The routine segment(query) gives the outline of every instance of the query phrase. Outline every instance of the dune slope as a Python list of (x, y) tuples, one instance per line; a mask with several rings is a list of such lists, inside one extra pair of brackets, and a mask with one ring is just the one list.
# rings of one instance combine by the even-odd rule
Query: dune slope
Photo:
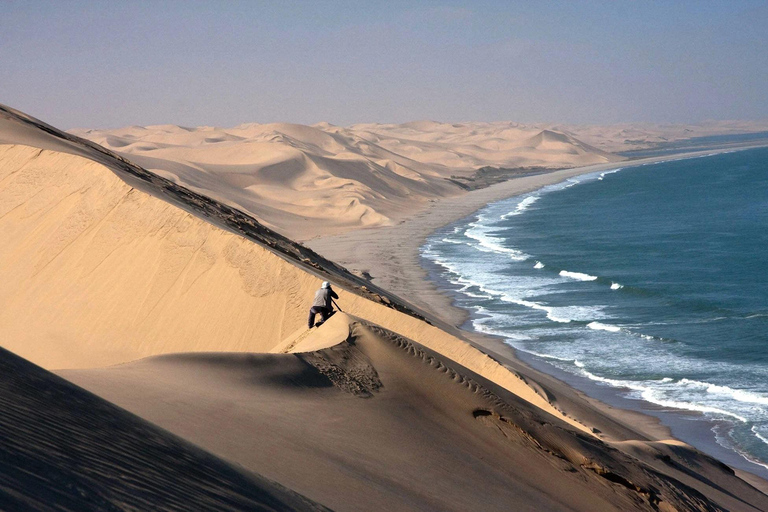
[(196, 351), (270, 351), (304, 329), (309, 303), (323, 278), (340, 285), (343, 309), (400, 333), (446, 355), (583, 430), (590, 428), (560, 411), (516, 374), (467, 343), (436, 327), (400, 299), (263, 226), (249, 216), (169, 182), (98, 147), (73, 139), (36, 120), (32, 126), (24, 118), (8, 117), (3, 136), (90, 156), (92, 159), (20, 145), (0, 146), (0, 195), (4, 211), (0, 212), (0, 234), (6, 242), (0, 249), (0, 328), (5, 335), (2, 346), (46, 368), (83, 368), (115, 364), (157, 354)]
[[(359, 319), (338, 314), (295, 347), (295, 351), (337, 342), (330, 347), (310, 352), (274, 355), (187, 354), (163, 356), (107, 369), (64, 371), (61, 375), (222, 456), (269, 477), (337, 510), (381, 509), (398, 510), (509, 510), (667, 510), (755, 510), (751, 507), (768, 506), (768, 499), (721, 468), (720, 481), (739, 486), (739, 496), (713, 492), (706, 495), (591, 437), (578, 432), (476, 374), (410, 340)], [(249, 433), (271, 431), (269, 439)]]
[(0, 348), (0, 436), (0, 509), (5, 510), (37, 510), (100, 510), (325, 510), (325, 508), (263, 477), (237, 468), (175, 436)]

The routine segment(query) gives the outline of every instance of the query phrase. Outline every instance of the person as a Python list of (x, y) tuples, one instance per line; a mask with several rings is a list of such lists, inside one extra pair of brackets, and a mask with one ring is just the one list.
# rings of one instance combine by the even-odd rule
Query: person
[(332, 300), (339, 297), (333, 289), (332, 291), (331, 284), (326, 281), (322, 283), (322, 287), (316, 292), (313, 304), (309, 312), (308, 325), (310, 329), (314, 326), (315, 316), (319, 313), (321, 316), (321, 323), (327, 320), (333, 313)]

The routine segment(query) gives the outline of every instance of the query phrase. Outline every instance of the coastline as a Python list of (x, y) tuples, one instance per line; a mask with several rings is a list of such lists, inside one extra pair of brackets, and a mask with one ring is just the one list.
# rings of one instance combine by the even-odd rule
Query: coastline
[[(466, 218), (490, 203), (531, 192), (576, 176), (620, 168), (625, 168), (761, 147), (765, 144), (747, 146), (713, 149), (552, 171), (544, 174), (516, 178), (482, 189), (431, 203), (428, 207), (395, 226), (365, 229), (327, 237), (320, 237), (303, 242), (314, 250), (352, 270), (370, 273), (376, 284), (399, 296), (458, 330), (462, 336), (490, 355), (549, 391), (562, 403), (579, 402), (577, 409), (581, 420), (590, 425), (599, 424), (606, 417), (640, 437), (652, 440), (695, 443), (699, 446), (708, 445), (706, 452), (731, 464), (740, 456), (734, 452), (729, 452), (711, 440), (707, 441), (701, 428), (692, 428), (681, 415), (671, 412), (654, 413), (641, 401), (631, 404), (629, 399), (621, 397), (619, 389), (599, 389), (592, 383), (580, 385), (569, 375), (562, 374), (549, 365), (521, 356), (499, 338), (463, 328), (471, 313), (454, 305), (451, 292), (438, 286), (422, 263), (420, 249), (432, 233), (450, 224)], [(768, 480), (742, 466), (737, 471), (740, 477), (763, 492), (768, 494)], [(620, 442), (627, 434), (619, 430), (607, 433), (606, 439)], [(584, 404), (593, 410), (594, 416), (584, 410)]]
[(375, 284), (459, 329), (470, 316), (467, 312), (453, 305), (453, 299), (448, 292), (439, 289), (429, 276), (427, 270), (422, 266), (419, 251), (430, 235), (441, 228), (470, 216), (488, 204), (531, 192), (546, 186), (558, 183), (576, 176), (620, 168), (625, 168), (755, 148), (767, 145), (753, 145), (706, 150), (556, 170), (541, 174), (517, 177), (485, 188), (438, 200), (431, 200), (427, 206), (410, 217), (393, 226), (363, 228), (335, 235), (323, 236), (298, 241), (313, 250), (355, 272), (369, 274)]

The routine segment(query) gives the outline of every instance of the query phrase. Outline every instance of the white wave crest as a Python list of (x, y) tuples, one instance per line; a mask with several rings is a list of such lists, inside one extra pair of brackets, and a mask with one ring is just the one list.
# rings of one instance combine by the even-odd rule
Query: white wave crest
[(491, 252), (506, 255), (512, 259), (518, 261), (523, 261), (528, 259), (528, 255), (518, 250), (506, 247), (501, 244), (499, 239), (488, 234), (489, 229), (480, 224), (480, 219), (475, 223), (471, 224), (472, 227), (465, 232), (465, 236), (478, 242), (478, 244), (469, 244), (473, 247), (484, 252)]
[(540, 269), (544, 268), (545, 265), (539, 261), (536, 261), (535, 266), (534, 264), (534, 269)]
[(610, 287), (611, 290), (617, 290), (623, 288), (624, 286), (618, 283), (614, 282), (613, 282)]
[(561, 270), (559, 275), (577, 280), (584, 281), (593, 281), (599, 278), (598, 277), (587, 274), (577, 272), (573, 272), (565, 270)]
[[(686, 401), (674, 400), (662, 397), (663, 391), (632, 381), (625, 381), (601, 377), (581, 368), (580, 373), (591, 380), (608, 384), (615, 387), (626, 388), (631, 390), (640, 392), (640, 397), (644, 400), (664, 407), (718, 415), (731, 417), (745, 423), (748, 421), (745, 417), (730, 411), (719, 408)], [(673, 380), (662, 379), (661, 383), (668, 384)]]
[(744, 390), (731, 388), (727, 386), (723, 386), (690, 379), (681, 379), (680, 384), (703, 388), (710, 394), (725, 396), (740, 402), (745, 403), (768, 405), (768, 397), (760, 394)]
[(751, 430), (759, 440), (760, 439), (763, 443), (768, 444), (768, 438), (767, 438), (759, 433), (756, 426), (751, 426)]
[(489, 294), (478, 294), (467, 291), (465, 288), (458, 290), (465, 295), (469, 296), (469, 297), (481, 299), (485, 299), (485, 300), (493, 298), (493, 296)]
[(612, 174), (620, 171), (624, 169), (622, 168), (616, 168), (618, 169), (603, 172), (599, 175), (598, 180), (602, 181), (606, 175)]
[(574, 361), (573, 359), (565, 358), (549, 354), (539, 353), (531, 350), (523, 349), (518, 349), (529, 354), (545, 359), (560, 361), (564, 362), (573, 363)]
[(659, 397), (657, 391), (650, 389), (646, 389), (641, 395), (644, 400), (665, 407), (698, 412), (723, 415), (735, 418), (742, 422), (746, 423), (748, 420), (742, 416), (720, 408), (702, 405), (694, 403), (666, 399)]
[(586, 326), (589, 328), (595, 330), (601, 330), (611, 332), (621, 332), (621, 328), (617, 326), (605, 324), (599, 322), (593, 321)]
[(538, 200), (540, 196), (536, 195), (532, 195), (524, 198), (521, 202), (517, 204), (516, 208), (512, 211), (506, 214), (501, 216), (501, 219), (507, 219), (513, 216), (519, 215), (523, 213), (533, 204)]
[(555, 308), (541, 304), (536, 302), (513, 298), (506, 296), (502, 296), (501, 300), (537, 310), (544, 311), (550, 320), (560, 323), (570, 323), (573, 319), (558, 316), (554, 314), (553, 315)]
[(610, 385), (615, 387), (626, 388), (635, 391), (643, 392), (649, 389), (634, 382), (629, 381), (625, 381), (607, 378), (596, 375), (588, 371), (581, 367), (580, 373), (590, 379), (598, 382), (602, 382)]

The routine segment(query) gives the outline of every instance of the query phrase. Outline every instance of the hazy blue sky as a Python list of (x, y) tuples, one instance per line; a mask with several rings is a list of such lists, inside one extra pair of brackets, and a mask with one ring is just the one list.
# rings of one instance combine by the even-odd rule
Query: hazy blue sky
[(191, 2), (42, 2), (30, 1), (0, 1), (0, 101), (63, 128), (161, 124), (232, 126), (244, 122), (286, 121), (304, 123), (323, 121), (344, 125), (359, 122), (506, 120), (525, 122), (609, 123), (629, 121), (694, 122), (709, 119), (768, 119), (768, 1), (615, 1), (333, 2)]

